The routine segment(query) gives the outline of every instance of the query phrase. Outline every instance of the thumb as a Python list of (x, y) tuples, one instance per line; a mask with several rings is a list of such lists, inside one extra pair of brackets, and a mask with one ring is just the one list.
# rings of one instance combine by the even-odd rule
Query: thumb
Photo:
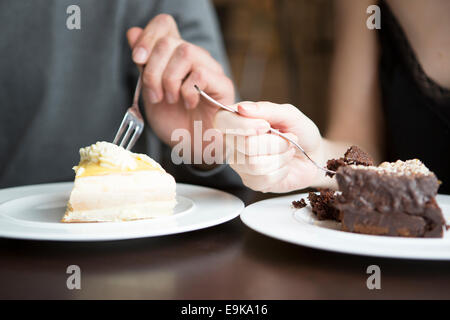
[(126, 35), (130, 48), (133, 48), (136, 42), (142, 33), (143, 31), (143, 29), (139, 27), (133, 27), (128, 30)]

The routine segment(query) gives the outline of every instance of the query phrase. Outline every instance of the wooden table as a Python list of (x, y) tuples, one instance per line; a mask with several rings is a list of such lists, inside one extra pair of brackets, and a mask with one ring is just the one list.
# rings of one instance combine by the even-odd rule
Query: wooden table
[[(260, 235), (245, 226), (237, 219), (213, 228), (182, 234), (162, 237), (123, 241), (88, 243), (64, 243), (0, 239), (0, 299), (20, 298), (61, 299), (417, 299), (450, 299), (450, 262), (414, 261), (373, 258), (326, 252), (289, 244)], [(68, 290), (66, 284), (67, 277), (66, 268), (70, 265), (78, 265), (81, 269), (81, 290)], [(381, 290), (368, 290), (366, 268), (373, 263), (381, 268)], [(247, 203), (252, 201), (241, 194)]]

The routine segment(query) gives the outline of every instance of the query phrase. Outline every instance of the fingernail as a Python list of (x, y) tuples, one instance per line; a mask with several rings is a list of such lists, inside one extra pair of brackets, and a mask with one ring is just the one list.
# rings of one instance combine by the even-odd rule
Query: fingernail
[(255, 110), (256, 106), (253, 104), (239, 104), (238, 107), (239, 108), (243, 110), (243, 111), (247, 111), (250, 112)]
[(173, 104), (175, 103), (175, 99), (173, 95), (169, 93), (167, 93), (166, 96), (167, 101), (169, 104)]
[(185, 107), (185, 108), (189, 110), (190, 108), (191, 110), (191, 104), (187, 101), (186, 100), (184, 101)]
[(137, 63), (145, 63), (147, 59), (148, 54), (147, 50), (141, 47), (137, 47), (133, 52), (133, 60)]
[(149, 93), (150, 98), (150, 102), (153, 104), (155, 104), (159, 102), (159, 99), (156, 93), (152, 90), (150, 90)]

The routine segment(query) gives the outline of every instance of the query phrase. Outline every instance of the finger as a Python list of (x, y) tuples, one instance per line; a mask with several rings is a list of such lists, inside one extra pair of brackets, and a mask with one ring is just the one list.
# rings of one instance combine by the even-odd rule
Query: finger
[[(226, 135), (227, 148), (233, 148), (237, 151), (244, 154), (249, 156), (268, 155), (273, 155), (283, 153), (292, 148), (294, 146), (284, 139), (276, 135), (272, 134), (263, 134), (261, 135), (238, 136), (230, 135)], [(291, 137), (296, 140), (295, 136), (291, 134), (287, 134)]]
[(227, 111), (222, 110), (217, 112), (214, 121), (214, 127), (220, 131), (224, 134), (231, 135), (240, 135), (244, 136), (261, 134), (265, 133), (269, 130), (270, 126), (268, 122), (260, 119), (256, 119), (246, 118), (234, 113)]
[(273, 186), (281, 182), (289, 173), (290, 169), (288, 166), (284, 166), (266, 175), (251, 175), (242, 173), (240, 176), (244, 184), (248, 187), (256, 191), (260, 191), (264, 192), (271, 186)]
[[(232, 81), (223, 73), (219, 73), (203, 67), (195, 67), (190, 73), (186, 80), (183, 83), (181, 87), (181, 95), (185, 104), (186, 109), (194, 109), (202, 99), (195, 87), (196, 84), (201, 90), (207, 91), (211, 95), (215, 96), (218, 100), (225, 104), (231, 103), (234, 98), (234, 87)], [(220, 97), (228, 97), (229, 101), (225, 101)]]
[(262, 187), (260, 191), (265, 192), (272, 192), (283, 193), (305, 188), (311, 185), (311, 182), (317, 179), (318, 169), (307, 160), (301, 159), (296, 156), (290, 161), (288, 166), (290, 169), (288, 175), (286, 176), (276, 184), (268, 185), (266, 187)]
[(246, 117), (264, 119), (270, 123), (273, 128), (286, 132), (295, 132), (298, 138), (298, 142), (304, 147), (312, 149), (317, 146), (314, 144), (320, 141), (320, 133), (317, 127), (311, 119), (310, 119), (294, 106), (288, 104), (280, 105), (268, 102), (242, 102), (237, 107), (240, 114)]
[(142, 34), (143, 30), (142, 28), (138, 27), (131, 27), (127, 32), (126, 36), (130, 47), (133, 48), (140, 35)]
[(151, 103), (155, 104), (160, 102), (164, 98), (164, 94), (162, 84), (162, 76), (167, 64), (175, 49), (181, 41), (180, 39), (169, 37), (163, 37), (156, 42), (143, 72), (143, 84), (147, 91)]
[(146, 64), (151, 52), (152, 52), (154, 46), (158, 40), (163, 37), (168, 36), (176, 38), (180, 38), (180, 37), (176, 23), (173, 17), (169, 15), (165, 14), (160, 14), (151, 20), (149, 24), (145, 28), (136, 41), (134, 46), (132, 55), (133, 61), (137, 64)]
[(257, 156), (239, 155), (235, 158), (244, 160), (234, 163), (229, 163), (232, 168), (237, 172), (241, 174), (256, 175), (268, 175), (272, 172), (276, 171), (280, 168), (288, 164), (292, 160), (295, 155), (295, 149), (289, 149), (288, 151), (279, 154), (273, 155)]
[(237, 109), (240, 114), (246, 117), (264, 119), (268, 121), (274, 126), (281, 125), (285, 127), (292, 127), (298, 125), (298, 121), (304, 121), (309, 120), (301, 111), (292, 105), (286, 104), (282, 104), (282, 105), (269, 102), (243, 102), (238, 104)]
[(172, 104), (178, 102), (180, 90), (183, 81), (195, 66), (206, 66), (211, 70), (215, 72), (223, 72), (222, 68), (219, 63), (212, 58), (208, 52), (201, 48), (192, 44), (183, 41), (176, 49), (167, 65), (163, 75), (163, 86), (167, 101)]

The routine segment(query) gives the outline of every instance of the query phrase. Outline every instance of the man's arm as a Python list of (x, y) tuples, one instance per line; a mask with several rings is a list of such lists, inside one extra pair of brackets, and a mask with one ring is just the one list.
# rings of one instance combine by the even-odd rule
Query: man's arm
[[(234, 104), (234, 86), (229, 77), (229, 69), (215, 13), (209, 1), (200, 0), (194, 1), (175, 0), (171, 1), (159, 1), (154, 14), (160, 14), (149, 22), (145, 28), (131, 28), (127, 34), (128, 40), (133, 52), (132, 56), (135, 62), (143, 67), (143, 76), (144, 84), (143, 97), (147, 119), (156, 135), (170, 148), (179, 142), (171, 140), (171, 135), (175, 129), (186, 129), (194, 137), (194, 121), (202, 121), (203, 134), (206, 130), (213, 128), (212, 124), (217, 108), (200, 98), (193, 85), (196, 84), (213, 97), (225, 104)], [(234, 184), (239, 184), (239, 179), (230, 169), (207, 165), (202, 162), (191, 165), (184, 165), (176, 166), (177, 173), (192, 177), (200, 177), (204, 179), (209, 176), (219, 179), (218, 174), (223, 175), (222, 180), (230, 180)], [(192, 160), (197, 157), (193, 154), (200, 151), (192, 148)], [(202, 154), (209, 143), (203, 142)], [(194, 146), (193, 140), (190, 145)]]

